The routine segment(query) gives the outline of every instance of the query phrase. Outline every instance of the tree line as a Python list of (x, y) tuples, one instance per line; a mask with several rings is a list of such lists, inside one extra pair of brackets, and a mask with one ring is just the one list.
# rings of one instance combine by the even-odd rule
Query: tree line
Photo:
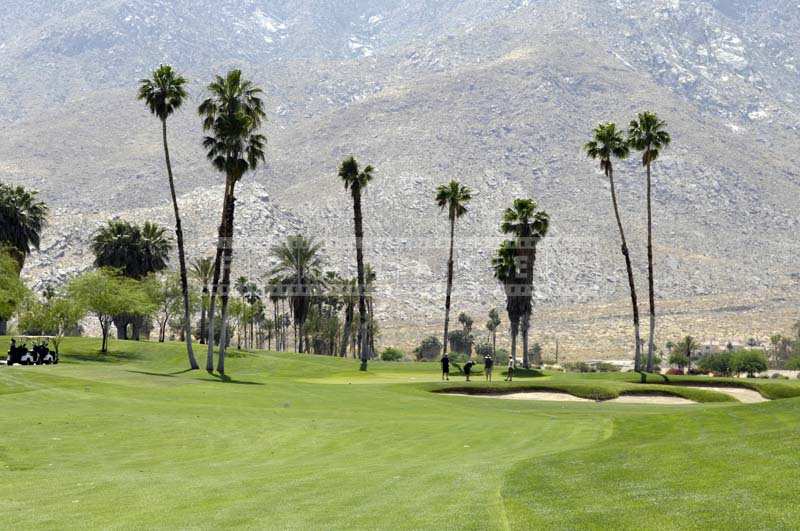
[[(91, 245), (96, 257), (94, 279), (110, 290), (125, 290), (130, 301), (151, 302), (140, 307), (94, 310), (104, 331), (113, 323), (120, 338), (140, 338), (147, 316), (158, 313), (159, 339), (163, 339), (169, 323), (179, 322), (190, 368), (199, 368), (193, 347), (195, 336), (206, 349), (206, 370), (224, 375), (226, 350), (231, 341), (231, 320), (245, 325), (236, 326), (237, 344), (287, 347), (287, 326), (292, 325), (294, 349), (342, 355), (354, 350), (363, 370), (375, 352), (376, 325), (372, 287), (376, 276), (364, 257), (363, 195), (377, 174), (373, 166), (360, 166), (353, 156), (340, 163), (337, 175), (352, 200), (356, 277), (348, 280), (332, 271), (322, 271), (321, 244), (297, 234), (270, 249), (278, 264), (267, 280), (233, 279), (236, 185), (265, 161), (266, 138), (261, 132), (266, 116), (261, 89), (236, 69), (213, 79), (206, 88), (208, 95), (196, 109), (205, 133), (201, 141), (210, 165), (223, 176), (224, 188), (215, 255), (188, 260), (169, 147), (168, 121), (188, 101), (187, 80), (168, 65), (162, 65), (139, 83), (137, 97), (159, 122), (166, 178), (174, 214), (178, 267), (175, 278), (160, 278), (156, 285), (150, 276), (165, 270), (171, 243), (164, 228), (148, 222), (139, 227), (123, 221), (113, 221), (96, 234)], [(655, 113), (643, 112), (631, 121), (626, 135), (612, 123), (599, 124), (584, 149), (589, 157), (597, 160), (610, 186), (612, 207), (626, 269), (632, 309), (635, 370), (653, 371), (656, 318), (653, 257), (652, 167), (672, 139)], [(505, 292), (512, 356), (516, 358), (518, 341), (521, 337), (522, 363), (527, 368), (542, 361), (530, 352), (529, 341), (533, 312), (534, 276), (538, 244), (547, 236), (551, 218), (533, 198), (516, 198), (503, 213), (500, 232), (508, 236), (492, 256), (492, 271)], [(627, 158), (633, 150), (642, 152), (646, 189), (649, 324), (646, 359), (641, 351), (640, 317), (631, 253), (627, 242), (612, 162)], [(4, 185), (0, 189), (4, 220), (0, 239), (7, 247), (18, 272), (32, 248), (37, 248), (48, 210), (33, 192)], [(442, 348), (446, 354), (449, 345), (457, 222), (466, 215), (474, 194), (469, 188), (454, 180), (435, 189), (434, 201), (449, 218), (449, 240)], [(193, 334), (193, 297), (201, 302), (199, 332)], [(500, 315), (495, 311), (490, 320), (495, 344)], [(143, 283), (142, 289), (147, 297), (139, 298), (129, 281)], [(201, 295), (192, 294), (191, 279), (201, 286)], [(0, 328), (9, 316), (0, 314)], [(82, 290), (75, 284), (75, 297)], [(267, 312), (266, 298), (273, 308)]]

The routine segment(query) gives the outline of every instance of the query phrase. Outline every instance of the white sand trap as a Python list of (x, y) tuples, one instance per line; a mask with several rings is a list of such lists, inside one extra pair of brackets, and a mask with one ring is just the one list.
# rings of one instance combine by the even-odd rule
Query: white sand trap
[(578, 397), (567, 393), (553, 392), (543, 392), (534, 391), (530, 392), (523, 392), (504, 394), (475, 394), (445, 393), (454, 396), (462, 396), (479, 397), (509, 400), (524, 400), (547, 401), (570, 402), (593, 402), (593, 400)]
[(758, 392), (751, 389), (736, 387), (723, 387), (701, 386), (692, 386), (693, 388), (719, 392), (732, 396), (742, 403), (749, 403), (749, 404), (766, 402), (769, 401)]
[(624, 395), (606, 402), (613, 403), (636, 404), (676, 405), (688, 405), (697, 404), (694, 401), (684, 398), (676, 396), (643, 395), (630, 394), (632, 395)]
[[(557, 392), (535, 391), (504, 394), (469, 394), (445, 393), (452, 395), (491, 398), (497, 399), (514, 400), (551, 401), (560, 402), (596, 402), (595, 400), (578, 397), (567, 393)], [(618, 398), (609, 400), (601, 401), (605, 403), (647, 404), (664, 405), (688, 405), (695, 404), (695, 402), (684, 398), (678, 397), (650, 395), (623, 395)]]

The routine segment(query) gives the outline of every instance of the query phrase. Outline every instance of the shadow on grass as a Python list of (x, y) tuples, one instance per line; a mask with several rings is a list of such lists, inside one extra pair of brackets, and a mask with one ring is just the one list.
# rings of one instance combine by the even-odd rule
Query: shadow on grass
[(143, 359), (142, 356), (135, 353), (127, 352), (112, 352), (105, 354), (98, 353), (92, 354), (60, 354), (60, 363), (81, 362), (88, 362), (111, 363)]
[(247, 381), (239, 380), (233, 380), (230, 376), (226, 375), (220, 375), (216, 373), (209, 374), (215, 378), (212, 381), (204, 378), (197, 378), (197, 380), (207, 382), (213, 382), (229, 384), (240, 385), (244, 385), (261, 386), (265, 385), (264, 383)]
[(193, 369), (186, 369), (170, 373), (161, 373), (144, 371), (134, 370), (127, 370), (126, 372), (145, 375), (152, 376), (170, 378), (174, 378), (178, 375), (184, 374), (189, 372), (193, 372)]

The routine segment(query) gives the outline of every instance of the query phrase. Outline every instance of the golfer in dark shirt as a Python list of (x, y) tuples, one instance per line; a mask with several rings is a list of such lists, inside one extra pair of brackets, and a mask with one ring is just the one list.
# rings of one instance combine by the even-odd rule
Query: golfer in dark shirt
[(485, 380), (492, 381), (493, 364), (493, 360), (490, 355), (486, 355), (484, 359)]
[(441, 358), (442, 374), (442, 380), (449, 380), (449, 369), (450, 361), (448, 355), (444, 354), (445, 355)]
[(469, 382), (470, 380), (471, 370), (475, 363), (471, 360), (469, 360), (465, 363), (464, 368), (464, 372), (466, 377), (466, 381)]

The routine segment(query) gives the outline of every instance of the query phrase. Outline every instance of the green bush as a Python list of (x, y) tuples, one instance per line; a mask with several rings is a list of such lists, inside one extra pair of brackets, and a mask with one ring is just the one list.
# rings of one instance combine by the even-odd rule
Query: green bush
[(419, 347), (416, 348), (414, 352), (417, 360), (420, 361), (430, 361), (438, 359), (440, 356), (442, 348), (442, 342), (435, 336), (429, 336), (423, 340)]
[(800, 356), (795, 355), (787, 361), (786, 368), (788, 370), (800, 370)]
[(492, 356), (493, 353), (491, 343), (483, 342), (475, 345), (475, 354), (481, 359), (488, 355), (488, 356)]
[(688, 366), (690, 362), (689, 358), (685, 354), (681, 352), (673, 352), (669, 358), (669, 365), (677, 366), (680, 370)]
[(728, 376), (732, 374), (733, 370), (732, 366), (733, 356), (730, 352), (722, 352), (718, 353), (710, 354), (700, 360), (697, 365), (699, 369), (706, 373), (714, 373), (724, 376)]
[(732, 358), (732, 371), (735, 373), (746, 373), (750, 377), (754, 377), (757, 373), (762, 372), (767, 370), (767, 361), (763, 352), (750, 350), (735, 353)]
[(394, 347), (387, 347), (381, 354), (381, 361), (394, 362), (400, 361), (404, 359), (405, 355), (402, 351)]

